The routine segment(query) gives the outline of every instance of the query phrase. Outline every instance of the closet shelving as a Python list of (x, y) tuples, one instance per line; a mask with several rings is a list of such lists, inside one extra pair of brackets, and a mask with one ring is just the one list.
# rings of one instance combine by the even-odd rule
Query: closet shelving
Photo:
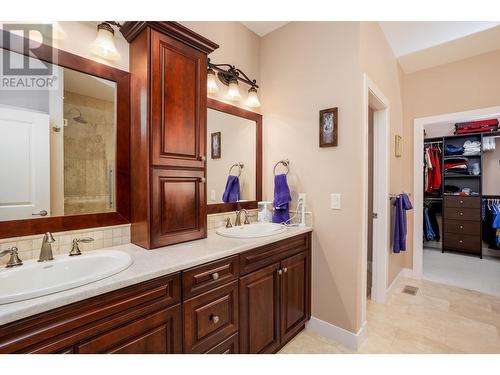
[[(500, 136), (500, 131), (496, 132), (476, 133), (430, 138), (424, 139), (424, 149), (430, 146), (437, 146), (441, 151), (441, 175), (442, 179), (441, 188), (431, 193), (424, 191), (424, 201), (425, 205), (442, 203), (440, 229), (442, 241), (441, 251), (449, 250), (475, 254), (482, 258), (481, 206), (483, 183), (483, 137)], [(467, 162), (468, 168), (471, 163), (477, 163), (480, 171), (477, 175), (448, 172), (445, 171), (445, 161), (463, 157)], [(476, 155), (445, 155), (446, 145), (463, 146), (467, 140), (481, 142), (480, 152)], [(462, 196), (447, 192), (444, 187), (452, 185), (459, 189), (468, 188), (476, 195)]]

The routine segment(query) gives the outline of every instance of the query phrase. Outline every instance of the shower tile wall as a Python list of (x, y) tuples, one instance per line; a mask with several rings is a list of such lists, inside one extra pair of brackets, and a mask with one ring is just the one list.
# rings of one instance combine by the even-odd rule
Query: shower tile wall
[[(64, 130), (64, 201), (65, 215), (114, 211), (114, 197), (115, 135), (114, 103), (100, 99), (65, 91), (64, 96), (64, 112), (68, 121), (67, 125)], [(83, 124), (74, 120), (69, 114), (77, 114), (73, 107), (81, 111), (82, 117), (87, 123)]]

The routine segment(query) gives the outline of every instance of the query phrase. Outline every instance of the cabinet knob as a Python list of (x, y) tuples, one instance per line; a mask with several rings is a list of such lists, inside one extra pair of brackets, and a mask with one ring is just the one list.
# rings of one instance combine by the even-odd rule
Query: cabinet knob
[(205, 177), (201, 177), (200, 180), (201, 183), (205, 183), (206, 182), (206, 178)]
[(217, 280), (219, 279), (219, 275), (218, 272), (215, 272), (211, 274), (211, 276), (213, 280)]
[(204, 156), (200, 156), (200, 160), (202, 161), (206, 161), (206, 157)]
[(460, 229), (463, 229), (463, 225), (460, 225)]
[(463, 204), (465, 202), (462, 200), (460, 200), (460, 204)]
[(463, 216), (463, 212), (460, 212), (459, 215), (462, 216)]
[(220, 319), (219, 316), (215, 315), (211, 315), (210, 320), (215, 324), (217, 324), (218, 323)]
[(462, 244), (463, 242), (463, 240), (459, 240), (459, 243)]
[(278, 269), (277, 273), (279, 274), (277, 275), (282, 275), (282, 272), (284, 272), (280, 269)]
[(284, 267), (283, 270), (284, 273), (288, 272), (287, 271), (287, 267)]

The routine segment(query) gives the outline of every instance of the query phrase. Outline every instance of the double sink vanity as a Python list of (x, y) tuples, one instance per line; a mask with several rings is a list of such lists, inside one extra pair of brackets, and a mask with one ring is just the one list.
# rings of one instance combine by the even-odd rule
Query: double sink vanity
[[(264, 223), (238, 225), (242, 211), (256, 209), (262, 198), (262, 115), (207, 97), (207, 56), (219, 46), (174, 21), (142, 22), (127, 22), (119, 29), (129, 44), (129, 72), (42, 44), (36, 56), (57, 77), (58, 90), (45, 91), (0, 94), (0, 112), (8, 142), (0, 143), (0, 148), (9, 162), (0, 173), (10, 176), (0, 185), (0, 240), (15, 238), (25, 244), (41, 233), (46, 233), (39, 258), (32, 250), (10, 248), (2, 255), (11, 256), (10, 268), (0, 268), (0, 353), (275, 353), (304, 327), (310, 316), (311, 290), (311, 227)], [(54, 242), (49, 232), (63, 233), (127, 225), (131, 228), (120, 245), (96, 238), (96, 251), (78, 250), (78, 243), (92, 240), (78, 237), (70, 250), (59, 246), (53, 257), (50, 245)], [(20, 38), (2, 29), (1, 50), (13, 58), (25, 53), (22, 42), (2, 45), (3, 40)], [(234, 226), (207, 226), (208, 215), (229, 214), (239, 212)], [(233, 201), (224, 200), (226, 181), (239, 178), (239, 197)]]
[[(12, 293), (25, 300), (0, 305), (0, 353), (274, 353), (304, 327), (310, 315), (311, 259), (311, 228), (290, 227), (277, 234), (269, 234), (265, 224), (250, 224), (233, 228), (247, 238), (225, 237), (212, 232), (204, 239), (149, 251), (132, 244), (88, 252), (76, 257), (63, 255), (50, 262), (27, 261), (24, 265), (0, 271), (0, 301), (6, 302), (5, 296)], [(44, 289), (47, 295), (30, 299), (29, 288)], [(50, 283), (61, 285), (65, 282), (65, 289), (53, 294)], [(116, 272), (112, 276), (93, 282), (89, 281), (92, 276), (101, 277), (107, 272)], [(78, 280), (86, 284), (78, 287), (72, 284)], [(29, 278), (22, 276), (26, 272), (30, 274)], [(261, 225), (264, 233), (258, 233)], [(22, 296), (23, 287), (27, 294)]]

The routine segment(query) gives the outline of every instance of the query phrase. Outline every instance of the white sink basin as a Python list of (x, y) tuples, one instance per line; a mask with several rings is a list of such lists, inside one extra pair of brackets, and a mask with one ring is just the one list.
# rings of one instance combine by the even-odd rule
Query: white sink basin
[(112, 250), (100, 250), (84, 253), (78, 257), (60, 256), (49, 262), (39, 262), (35, 260), (26, 261), (22, 266), (11, 268), (4, 268), (0, 270), (0, 305), (13, 302), (34, 298), (88, 284), (116, 274), (128, 268), (132, 263), (130, 255), (124, 252)]
[(281, 224), (269, 223), (258, 223), (256, 224), (251, 224), (239, 226), (236, 226), (229, 228), (224, 227), (217, 229), (216, 233), (222, 236), (236, 238), (242, 238), (242, 239), (263, 237), (275, 235), (283, 233), (287, 230), (287, 227)]

